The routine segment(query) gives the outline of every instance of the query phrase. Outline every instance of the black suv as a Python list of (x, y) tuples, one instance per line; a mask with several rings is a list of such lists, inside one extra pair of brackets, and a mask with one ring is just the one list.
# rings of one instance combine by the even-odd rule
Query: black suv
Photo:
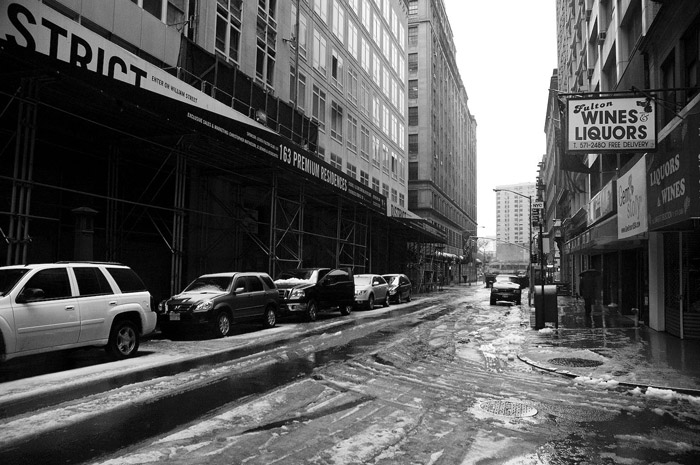
[(275, 326), (279, 303), (278, 292), (270, 276), (265, 273), (253, 272), (225, 272), (227, 273), (206, 274), (196, 279), (180, 293), (160, 303), (158, 310), (158, 320), (161, 331), (166, 334), (171, 333), (184, 325), (208, 325), (215, 338), (228, 336), (232, 323), (242, 321), (259, 321), (267, 328)]
[(351, 313), (354, 303), (354, 282), (352, 273), (348, 270), (325, 268), (302, 268), (281, 273), (275, 281), (281, 300), (281, 307), (284, 312), (304, 315), (308, 321), (315, 321), (319, 312), (338, 308), (343, 316)]

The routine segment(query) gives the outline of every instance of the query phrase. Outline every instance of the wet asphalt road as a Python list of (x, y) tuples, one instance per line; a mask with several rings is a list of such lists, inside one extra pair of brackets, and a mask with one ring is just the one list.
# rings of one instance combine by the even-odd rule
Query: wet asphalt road
[[(487, 289), (465, 287), (447, 290), (412, 307), (404, 305), (383, 311), (353, 313), (343, 324), (325, 329), (327, 323), (344, 318), (333, 313), (317, 324), (282, 323), (301, 327), (281, 343), (272, 342), (231, 361), (96, 394), (46, 411), (44, 417), (31, 415), (6, 419), (15, 424), (54, 421), (70, 412), (78, 420), (18, 442), (0, 442), (0, 460), (3, 464), (18, 463), (299, 463), (650, 463), (696, 463), (700, 453), (700, 405), (691, 399), (649, 399), (621, 389), (604, 389), (583, 385), (533, 369), (516, 358), (529, 322), (527, 307), (489, 306)], [(196, 340), (172, 342), (181, 351), (183, 346), (212, 344)], [(93, 412), (102, 408), (108, 413), (83, 417), (73, 412), (82, 409)], [(152, 344), (162, 351), (171, 341), (154, 340)]]

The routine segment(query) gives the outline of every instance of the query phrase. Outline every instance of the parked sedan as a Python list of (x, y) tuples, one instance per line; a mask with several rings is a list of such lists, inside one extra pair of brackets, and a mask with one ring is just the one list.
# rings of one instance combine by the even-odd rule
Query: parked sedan
[(383, 277), (387, 282), (389, 286), (389, 298), (390, 302), (400, 303), (405, 300), (407, 302), (411, 300), (411, 295), (412, 285), (410, 280), (405, 274), (384, 274)]
[(160, 304), (158, 320), (161, 329), (165, 334), (186, 325), (199, 325), (208, 327), (215, 337), (223, 337), (228, 336), (232, 323), (242, 321), (259, 321), (267, 328), (275, 326), (279, 304), (278, 290), (268, 274), (255, 272), (229, 272), (203, 275), (196, 279), (181, 292)]
[(521, 305), (521, 293), (520, 280), (516, 275), (500, 274), (495, 276), (495, 280), (491, 286), (490, 297), (490, 304), (494, 305), (499, 301), (506, 301), (511, 302), (517, 305)]
[(360, 274), (354, 275), (355, 293), (355, 306), (364, 307), (368, 309), (373, 309), (376, 302), (381, 302), (384, 307), (389, 306), (389, 287), (386, 281), (381, 275), (371, 274)]

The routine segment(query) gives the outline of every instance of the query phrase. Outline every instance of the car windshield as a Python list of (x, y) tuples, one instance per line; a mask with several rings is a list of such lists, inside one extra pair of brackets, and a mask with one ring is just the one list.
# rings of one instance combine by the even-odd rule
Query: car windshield
[(5, 295), (10, 292), (20, 279), (23, 275), (30, 270), (23, 268), (21, 269), (8, 269), (0, 270), (0, 296)]
[(192, 282), (183, 292), (198, 292), (202, 293), (213, 292), (218, 293), (227, 291), (231, 283), (232, 277), (226, 276), (211, 276), (207, 277), (201, 277)]
[(317, 282), (318, 276), (317, 270), (299, 269), (287, 271), (280, 274), (274, 283), (281, 284), (285, 284), (283, 283), (292, 284), (307, 283), (312, 284)]
[(510, 282), (518, 284), (519, 280), (516, 276), (508, 275), (499, 275), (497, 276), (496, 277), (496, 281), (499, 282)]
[(372, 277), (370, 276), (354, 276), (354, 284), (357, 285), (371, 285), (372, 281)]
[(396, 285), (399, 284), (399, 276), (397, 275), (385, 275), (383, 276), (388, 283), (392, 285)]

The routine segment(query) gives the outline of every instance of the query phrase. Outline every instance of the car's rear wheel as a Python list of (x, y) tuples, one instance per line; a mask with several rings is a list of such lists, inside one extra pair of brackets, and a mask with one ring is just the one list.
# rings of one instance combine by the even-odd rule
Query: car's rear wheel
[(220, 311), (216, 316), (213, 323), (212, 330), (213, 335), (217, 338), (221, 338), (225, 337), (229, 334), (231, 327), (231, 318), (229, 314), (225, 311)]
[(272, 306), (268, 306), (265, 310), (263, 321), (263, 326), (266, 328), (271, 328), (275, 326), (276, 324), (276, 314), (275, 310)]
[(401, 292), (400, 290), (397, 290), (396, 295), (396, 302), (397, 304), (401, 304), (402, 303)]
[(368, 310), (372, 310), (374, 307), (374, 295), (370, 295), (367, 302), (367, 308)]
[(122, 320), (113, 324), (110, 334), (106, 350), (111, 356), (117, 359), (124, 359), (134, 356), (138, 350), (140, 342), (138, 328), (131, 320)]
[(318, 305), (316, 301), (314, 300), (310, 300), (312, 301), (309, 301), (307, 306), (306, 317), (307, 321), (316, 321), (318, 313)]
[(347, 316), (348, 315), (352, 312), (353, 306), (349, 304), (347, 304), (342, 306), (341, 305), (340, 311), (341, 315)]

